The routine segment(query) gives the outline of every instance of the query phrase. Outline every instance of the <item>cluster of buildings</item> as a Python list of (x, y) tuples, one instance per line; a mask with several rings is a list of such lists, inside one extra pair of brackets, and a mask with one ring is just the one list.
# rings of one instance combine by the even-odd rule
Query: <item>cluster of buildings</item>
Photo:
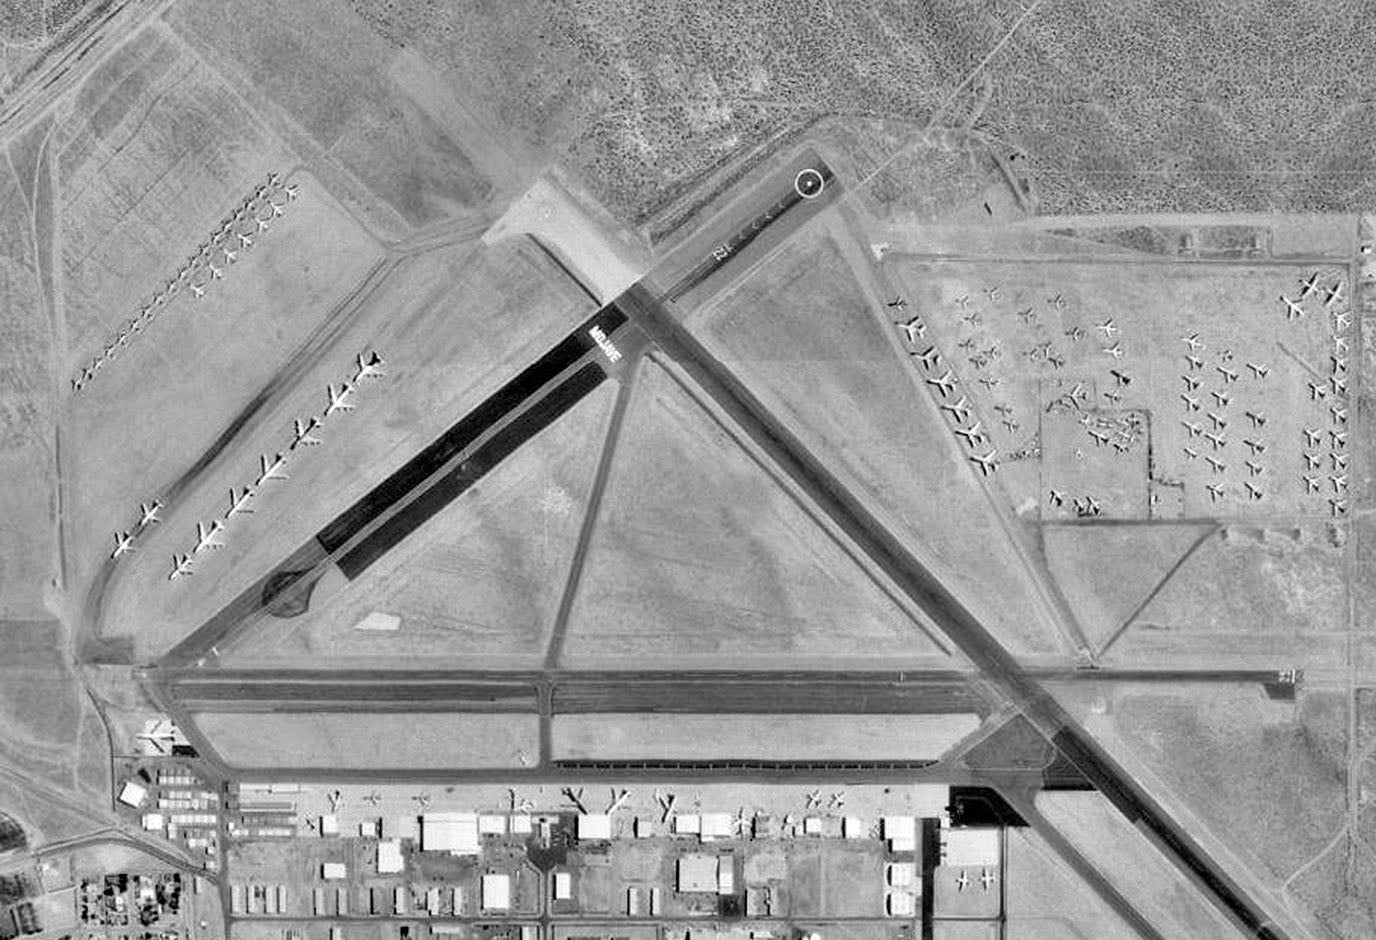
[[(706, 806), (678, 813), (661, 799), (658, 811), (614, 801), (610, 811), (538, 810), (528, 805), (505, 812), (441, 809), (394, 812), (345, 811), (341, 792), (330, 792), (331, 811), (311, 820), (311, 830), (290, 821), (304, 794), (289, 784), (241, 786), (227, 797), (232, 829), (282, 857), (259, 871), (231, 865), (230, 915), (240, 918), (282, 918), (284, 932), (315, 940), (369, 918), (391, 923), (397, 940), (445, 935), (486, 940), (493, 929), (508, 940), (570, 940), (598, 933), (635, 940), (647, 929), (655, 936), (745, 931), (746, 940), (777, 940), (824, 929), (798, 920), (804, 909), (821, 924), (834, 919), (870, 923), (870, 934), (886, 940), (910, 939), (923, 924), (995, 922), (1001, 914), (1001, 827), (951, 823), (948, 787), (910, 788), (902, 814), (814, 805), (796, 814), (781, 807), (725, 812)], [(363, 800), (377, 810), (388, 802), (378, 793)]]
[(202, 859), (202, 865), (208, 871), (217, 871), (219, 866), (219, 828), (221, 801), (219, 793), (183, 763), (158, 763), (140, 767), (120, 784), (116, 802), (122, 811), (136, 813), (143, 831), (157, 834), (184, 847)]
[(38, 887), (30, 876), (23, 872), (10, 875), (0, 875), (0, 940), (13, 940), (17, 937), (40, 932), (43, 928), (36, 910), (30, 898), (38, 892)]
[[(183, 893), (183, 876), (175, 871), (149, 874), (121, 872), (83, 879), (76, 894), (78, 920), (89, 940), (103, 937), (118, 940), (134, 937), (144, 940), (183, 940), (184, 932), (181, 920)], [(206, 884), (197, 877), (196, 888), (203, 891)]]

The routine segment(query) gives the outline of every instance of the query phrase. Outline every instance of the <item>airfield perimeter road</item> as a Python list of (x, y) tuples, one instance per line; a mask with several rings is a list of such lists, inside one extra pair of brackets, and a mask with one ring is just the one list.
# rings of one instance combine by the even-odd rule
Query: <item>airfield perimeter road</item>
[(47, 114), (54, 103), (79, 84), (112, 52), (143, 25), (158, 16), (172, 5), (173, 0), (123, 0), (111, 5), (97, 6), (83, 14), (83, 21), (64, 27), (72, 32), (65, 45), (48, 48), (17, 80), (19, 84), (4, 101), (5, 108), (0, 114), (0, 139), (8, 139), (22, 132), (29, 123)]
[[(767, 408), (684, 327), (652, 275), (629, 289), (607, 306), (639, 328), (668, 360), (688, 375), (699, 392), (724, 412), (836, 526), (936, 624), (980, 671), (973, 680), (983, 695), (1016, 708), (1049, 739), (1082, 775), (1092, 782), (1130, 822), (1142, 829), (1232, 918), (1261, 940), (1286, 940), (1291, 934), (1276, 923), (1135, 780), (1077, 725), (1071, 716), (965, 607)], [(213, 620), (164, 660), (163, 666), (186, 665), (190, 647), (202, 653), (212, 647)], [(691, 285), (700, 285), (736, 253), (714, 251), (712, 263), (693, 267)], [(746, 237), (737, 236), (740, 244), (754, 242), (762, 217), (754, 216)], [(773, 204), (787, 193), (774, 176)], [(681, 268), (667, 283), (675, 287), (685, 284)], [(161, 679), (153, 669), (149, 685), (157, 690)], [(237, 620), (251, 611), (240, 608), (230, 620)], [(778, 215), (762, 218), (772, 223)]]

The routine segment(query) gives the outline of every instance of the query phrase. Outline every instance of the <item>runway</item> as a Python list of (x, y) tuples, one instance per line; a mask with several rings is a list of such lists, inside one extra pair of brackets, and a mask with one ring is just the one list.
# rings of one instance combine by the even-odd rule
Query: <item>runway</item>
[[(176, 707), (192, 712), (213, 711), (423, 711), (533, 713), (544, 715), (606, 713), (751, 714), (990, 714), (999, 703), (983, 694), (973, 675), (941, 670), (896, 672), (730, 671), (605, 671), (585, 673), (553, 671), (429, 671), (181, 670), (164, 673), (154, 670), (145, 674)], [(1037, 679), (1127, 682), (1259, 684), (1276, 698), (1293, 697), (1294, 684), (1280, 684), (1275, 671), (1101, 670), (1028, 670)]]
[(695, 673), (683, 672), (519, 673), (327, 672), (188, 670), (174, 674), (147, 674), (172, 704), (188, 711), (440, 711), (521, 712), (547, 715), (618, 712), (702, 714), (989, 714), (990, 706), (962, 674), (954, 672), (907, 673), (747, 672)]

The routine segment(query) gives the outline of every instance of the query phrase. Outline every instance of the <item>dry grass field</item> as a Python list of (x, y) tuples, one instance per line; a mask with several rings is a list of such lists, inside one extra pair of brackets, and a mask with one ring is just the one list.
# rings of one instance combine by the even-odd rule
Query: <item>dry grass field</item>
[[(1147, 785), (1159, 803), (1255, 894), (1297, 892), (1304, 904), (1286, 904), (1288, 912), (1313, 927), (1313, 918), (1331, 915), (1333, 905), (1347, 906), (1363, 897), (1360, 886), (1352, 887), (1342, 878), (1320, 886), (1311, 881), (1315, 869), (1333, 872), (1330, 854), (1347, 859), (1349, 846), (1359, 855), (1368, 849), (1351, 839), (1360, 813), (1349, 801), (1348, 713), (1344, 695), (1337, 691), (1301, 689), (1296, 701), (1269, 700), (1257, 684), (1174, 683), (1169, 686), (1143, 683), (1095, 683), (1080, 681), (1049, 683), (1049, 690), (1079, 717), (1084, 727), (1131, 776)], [(1361, 930), (1339, 936), (1363, 937)]]
[(532, 765), (538, 756), (538, 719), (535, 715), (408, 713), (250, 713), (220, 712), (198, 714), (196, 722), (221, 758), (233, 767), (397, 769), (522, 767)]
[(1298, 703), (1266, 702), (1258, 688), (1224, 687), (1215, 691), (1187, 686), (1167, 693), (1145, 690), (1120, 692), (1111, 708), (1115, 733), (1167, 788), (1230, 846), (1260, 860), (1278, 884), (1326, 848), (1344, 824), (1346, 800), (1347, 716), (1342, 697), (1329, 691), (1304, 693)]
[[(277, 396), (255, 416), (222, 458), (194, 477), (130, 558), (121, 559), (108, 598), (105, 630), (135, 638), (140, 657), (166, 650), (295, 550), (318, 530), (508, 380), (514, 369), (532, 361), (587, 315), (587, 300), (556, 276), (542, 258), (519, 246), (482, 251), (469, 246), (445, 249), (398, 269), (362, 298), (360, 311), (331, 332), (332, 349), (309, 360), (300, 372), (272, 383)], [(170, 558), (193, 548), (197, 522), (224, 517), (230, 487), (242, 488), (256, 479), (260, 454), (287, 454), (287, 481), (269, 481), (253, 501), (254, 514), (234, 519), (222, 539), (226, 547), (199, 561), (194, 578), (169, 584)], [(326, 418), (318, 432), (322, 445), (291, 450), (294, 420), (323, 414), (327, 384), (337, 385), (355, 374), (354, 354), (377, 350), (386, 359), (386, 378), (366, 383), (353, 397), (356, 410)], [(198, 451), (180, 452), (174, 471), (159, 477), (159, 489), (185, 470)], [(133, 511), (146, 496), (123, 496)]]
[(849, 715), (667, 714), (557, 714), (553, 720), (552, 750), (554, 759), (591, 760), (673, 759), (702, 761), (724, 759), (787, 760), (934, 760), (979, 728), (980, 720), (975, 714), (935, 715)]
[(1345, 551), (1332, 544), (1323, 525), (1275, 530), (1226, 527), (1204, 541), (1136, 617), (1112, 647), (1106, 662), (1118, 664), (1190, 666), (1202, 662), (1260, 668), (1340, 669), (1345, 660), (1348, 631), (1348, 598)]
[(1097, 940), (1131, 940), (1139, 935), (1117, 912), (1088, 888), (1038, 832), (1029, 828), (1007, 828), (1006, 833), (1006, 853), (1004, 879), (1007, 936), (1012, 940), (1060, 940), (1067, 937), (1091, 937)]
[[(51, 144), (57, 165), (60, 271), (69, 368), (75, 375), (162, 286), (234, 205), (273, 171), (289, 172), (294, 157), (264, 131), (219, 76), (157, 29), (145, 29), (102, 63), (72, 101), (69, 116), (59, 122)], [(221, 286), (241, 288), (246, 279), (236, 265)], [(280, 233), (272, 232), (263, 242), (282, 241)]]
[(778, 668), (872, 664), (894, 669), (898, 664), (952, 666), (947, 640), (937, 640), (888, 582), (862, 568), (852, 547), (828, 530), (657, 364), (643, 364), (620, 438), (568, 628), (563, 660), (568, 666), (631, 665), (658, 668)]
[(1043, 548), (1048, 567), (1096, 651), (1103, 646), (1153, 594), (1194, 546), (1216, 534), (1211, 526), (1180, 524), (1145, 526), (1121, 526), (1045, 525), (1042, 529)]
[(0, 616), (22, 619), (46, 617), (45, 587), (60, 577), (56, 525), (55, 448), (52, 429), (54, 372), (52, 351), (54, 344), (50, 297), (42, 290), (52, 261), (43, 250), (42, 223), (52, 217), (46, 152), (36, 152), (32, 136), (10, 146), (7, 172), (0, 173), (0, 324), (5, 342), (0, 347), (0, 481), (0, 604)]
[[(106, 729), (72, 664), (66, 627), (52, 618), (41, 620), (0, 620), (0, 711), (6, 720), (0, 726), (0, 766), (22, 777), (39, 794), (55, 795), (63, 803), (43, 811), (64, 818), (70, 801), (94, 800), (94, 808), (105, 807), (110, 796), (110, 750)], [(44, 808), (40, 798), (33, 804), (36, 811)]]
[(461, 85), (447, 83), (412, 55), (393, 48), (350, 12), (345, 0), (256, 0), (251, 8), (201, 0), (176, 4), (167, 17), (174, 30), (208, 59), (230, 70), (283, 110), (330, 157), (362, 181), (413, 226), (425, 226), (452, 215), (483, 207), (502, 189), (510, 195), (529, 172), (530, 165), (518, 149), (508, 148), (498, 125), (490, 125), (483, 100)]
[(854, 845), (832, 840), (799, 840), (785, 850), (787, 854), (786, 875), (779, 888), (786, 918), (853, 918), (882, 916), (883, 907), (883, 847), (874, 843)]
[(1154, 926), (1166, 936), (1236, 940), (1243, 935), (1195, 889), (1151, 841), (1118, 813), (1105, 797), (1094, 791), (1041, 792), (1036, 799), (1037, 810)]
[(1290, 882), (1289, 891), (1292, 896), (1312, 910), (1320, 923), (1331, 935), (1356, 940), (1376, 934), (1376, 864), (1373, 860), (1369, 842), (1350, 852), (1348, 841), (1339, 839)]
[[(265, 619), (228, 644), (220, 645), (220, 661), (228, 666), (324, 668), (414, 668), (422, 662), (428, 668), (539, 667), (567, 577), (616, 387), (609, 382), (488, 474), (477, 486), (428, 522), (349, 585), (292, 621)], [(359, 630), (356, 626), (373, 612), (397, 616), (402, 621), (395, 632)]]
[(727, 294), (686, 320), (710, 350), (732, 371), (832, 470), (989, 626), (1009, 649), (1025, 653), (1048, 653), (1061, 649), (1061, 640), (978, 481), (910, 358), (899, 351), (874, 320), (877, 301), (861, 284), (835, 241), (820, 232), (804, 232)]

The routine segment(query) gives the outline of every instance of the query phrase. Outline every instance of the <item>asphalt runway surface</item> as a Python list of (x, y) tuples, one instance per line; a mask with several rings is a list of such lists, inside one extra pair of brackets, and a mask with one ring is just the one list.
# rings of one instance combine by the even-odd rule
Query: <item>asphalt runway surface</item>
[(767, 175), (752, 192), (734, 202), (729, 212), (719, 213), (657, 264), (641, 283), (645, 288), (665, 300), (683, 304), (687, 308), (699, 306), (726, 286), (723, 278), (715, 277), (720, 273), (741, 274), (785, 242), (800, 227), (831, 204), (845, 190), (823, 158), (809, 148), (787, 161), (783, 166)]
[[(982, 695), (972, 676), (950, 671), (911, 671), (897, 674), (862, 672), (743, 672), (623, 671), (583, 673), (482, 671), (393, 671), (193, 670), (147, 674), (178, 707), (191, 711), (256, 710), (364, 712), (382, 710), (524, 712), (546, 714), (606, 713), (875, 714), (989, 714), (995, 704)], [(1275, 685), (1275, 672), (1149, 670), (1046, 670), (1028, 671), (1039, 679), (1174, 683), (1188, 682)]]
[(584, 674), (508, 673), (436, 673), (236, 671), (188, 671), (154, 677), (170, 701), (189, 711), (287, 710), (339, 711), (430, 710), (522, 712), (552, 714), (631, 712), (639, 713), (842, 714), (988, 714), (990, 706), (960, 673), (703, 673), (617, 672)]

